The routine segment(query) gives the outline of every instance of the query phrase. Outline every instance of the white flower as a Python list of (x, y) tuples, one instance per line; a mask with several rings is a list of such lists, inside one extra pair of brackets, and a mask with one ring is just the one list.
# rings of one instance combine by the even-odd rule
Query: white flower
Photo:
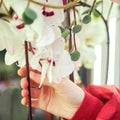
[(18, 45), (20, 41), (21, 42), (22, 39), (21, 36), (18, 32), (14, 31), (13, 30), (12, 26), (9, 26), (11, 25), (7, 22), (2, 20), (0, 20), (0, 30), (1, 28), (0, 33), (0, 50), (6, 49), (10, 54), (14, 54), (14, 52), (15, 52), (17, 48), (17, 43)]
[(79, 60), (74, 63), (75, 65), (75, 70), (79, 70), (80, 68), (80, 67), (84, 66), (85, 68), (89, 69), (93, 68), (95, 60), (96, 60), (96, 56), (94, 50), (94, 46), (90, 46), (86, 45), (83, 41), (81, 41), (78, 34), (76, 36), (76, 40), (77, 50), (80, 52), (80, 56)]
[(14, 10), (15, 12), (15, 16), (14, 14), (12, 21), (11, 19), (10, 23), (14, 28), (14, 30), (18, 31), (21, 36), (23, 37), (23, 41), (34, 41), (42, 36), (43, 29), (45, 24), (43, 21), (43, 19), (41, 11), (41, 7), (31, 3), (29, 7), (33, 10), (34, 10), (37, 15), (37, 17), (32, 24), (28, 25), (25, 25), (23, 20), (22, 19), (23, 13), (25, 10), (25, 9), (27, 6), (28, 1), (22, 0), (13, 0), (15, 1), (11, 1), (11, 6)]
[[(18, 45), (18, 47), (13, 55), (9, 54), (9, 52), (6, 52), (6, 54), (5, 54), (5, 62), (7, 65), (10, 65), (16, 62), (18, 62), (18, 66), (20, 66), (21, 67), (25, 65), (25, 54), (24, 54), (24, 47), (23, 46), (20, 46)], [(18, 62), (19, 61), (19, 62)]]
[[(86, 14), (82, 14), (90, 8), (84, 6), (77, 7), (76, 12), (76, 17), (73, 10), (70, 11), (70, 21), (72, 24), (68, 26), (66, 21), (65, 22), (66, 13), (64, 13), (64, 9), (55, 9), (44, 6), (37, 5), (28, 0), (0, 0), (6, 5), (5, 9), (4, 5), (0, 5), (0, 13), (8, 14), (9, 9), (12, 8), (14, 12), (11, 17), (5, 18), (1, 16), (0, 23), (0, 51), (6, 49), (5, 62), (8, 66), (16, 62), (19, 67), (25, 66), (25, 47), (24, 42), (27, 41), (28, 45), (29, 64), (32, 68), (41, 72), (40, 87), (44, 82), (46, 75), (50, 83), (54, 82), (59, 83), (63, 77), (68, 77), (74, 70), (78, 70), (82, 66), (89, 69), (93, 67), (96, 56), (94, 52), (94, 47), (103, 43), (106, 38), (106, 31), (105, 26), (101, 18), (93, 19), (96, 17), (91, 14), (92, 20), (89, 24), (85, 24), (81, 22), (83, 18)], [(32, 23), (28, 25), (23, 19), (23, 14), (25, 11), (26, 7), (30, 8), (36, 13), (37, 17)], [(80, 57), (78, 61), (74, 62), (71, 59), (70, 54), (67, 50), (68, 47), (64, 48), (66, 43), (69, 47), (69, 37), (71, 37), (71, 46), (73, 51), (77, 49), (80, 53)], [(62, 6), (63, 4), (63, 0), (35, 0), (35, 1), (47, 4)], [(61, 32), (58, 26), (63, 26), (64, 28), (68, 27), (71, 29), (70, 33), (65, 39), (61, 36)], [(81, 24), (82, 28), (79, 33), (74, 34), (72, 30), (75, 24)], [(109, 3), (110, 6), (112, 1), (104, 0), (103, 11), (105, 13), (101, 14), (106, 17), (106, 11), (109, 11), (105, 4)], [(87, 4), (93, 5), (94, 0), (81, 0)], [(101, 10), (99, 5), (96, 10)]]
[(81, 41), (85, 44), (87, 45), (94, 46), (98, 44), (101, 44), (104, 40), (105, 42), (106, 37), (106, 33), (105, 28), (103, 23), (96, 21), (91, 21), (89, 24), (85, 25), (82, 26), (82, 30), (78, 33), (78, 36), (80, 40)]
[(79, 48), (80, 54), (80, 59), (76, 62), (76, 66), (79, 67), (83, 66), (88, 69), (90, 69), (94, 67), (94, 63), (96, 59), (96, 54), (95, 56), (94, 48), (85, 46), (86, 45), (82, 45), (81, 48), (80, 50)]
[[(25, 66), (26, 63), (24, 62), (26, 62), (25, 57), (25, 47), (24, 43), (20, 42), (22, 43), (16, 44), (17, 49), (16, 47), (16, 49), (14, 53), (14, 54), (11, 55), (9, 52), (6, 52), (5, 57), (5, 63), (8, 65), (10, 65), (16, 62), (17, 62), (17, 66), (21, 67)], [(33, 56), (34, 54), (33, 53), (30, 49), (29, 47), (30, 47), (28, 43), (28, 47), (29, 51), (28, 50), (29, 61)]]
[(66, 77), (67, 76), (73, 71), (74, 67), (73, 62), (71, 61), (69, 53), (66, 51), (64, 49), (65, 44), (63, 38), (59, 38), (57, 39), (56, 39), (54, 43), (48, 46), (46, 46), (43, 48), (37, 50), (35, 54), (32, 58), (30, 62), (30, 66), (31, 65), (33, 69), (37, 69), (37, 70), (41, 71), (41, 79), (40, 86), (42, 85), (46, 76), (48, 77), (48, 81), (50, 82), (55, 81), (53, 82), (58, 82), (60, 81), (62, 77)]

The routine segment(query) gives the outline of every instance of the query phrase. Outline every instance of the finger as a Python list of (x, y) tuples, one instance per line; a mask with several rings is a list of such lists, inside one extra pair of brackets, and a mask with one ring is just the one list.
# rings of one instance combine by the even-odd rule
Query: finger
[(17, 73), (18, 73), (19, 76), (25, 76), (26, 74), (26, 66), (25, 66), (21, 68), (20, 68)]
[(28, 89), (24, 89), (21, 91), (21, 95), (24, 97), (28, 96), (29, 92), (28, 94)]
[[(23, 67), (18, 70), (18, 75), (21, 76), (25, 76), (26, 74), (26, 66)], [(30, 67), (29, 66), (29, 70), (32, 71), (36, 72), (37, 73), (41, 73), (39, 71), (35, 70)]]
[[(36, 88), (31, 88), (30, 91), (31, 89), (30, 94), (31, 92), (31, 98), (39, 98), (40, 96), (40, 89)], [(27, 97), (29, 94), (28, 89), (23, 89), (21, 92), (22, 97)]]
[[(27, 77), (26, 79), (25, 77), (21, 79), (21, 83), (19, 84), (21, 84), (21, 88), (25, 89), (26, 88), (28, 87), (28, 82)], [(32, 79), (30, 82), (30, 87), (37, 88), (38, 88), (39, 84), (35, 83)]]
[(28, 105), (28, 97), (23, 97), (21, 101), (21, 105), (22, 104), (26, 106)]
[[(39, 99), (31, 99), (31, 106), (37, 108), (38, 108), (39, 103)], [(26, 106), (28, 106), (29, 101), (28, 103), (28, 97), (23, 97), (21, 101), (21, 105), (22, 104)]]
[(22, 86), (20, 87), (24, 89), (28, 87), (28, 82), (26, 78), (22, 78), (21, 81), (20, 85)]

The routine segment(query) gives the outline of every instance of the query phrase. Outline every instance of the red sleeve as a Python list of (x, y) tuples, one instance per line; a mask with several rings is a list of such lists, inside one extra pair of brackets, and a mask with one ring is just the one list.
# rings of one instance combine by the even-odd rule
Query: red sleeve
[(80, 107), (71, 120), (120, 120), (120, 90), (118, 89), (114, 86), (99, 86), (89, 85), (86, 90), (85, 93), (85, 97), (83, 101), (83, 102)]
[(76, 113), (71, 120), (96, 120), (96, 117), (97, 115), (100, 111), (103, 106), (103, 104), (100, 100), (95, 97), (91, 95), (87, 92), (85, 92), (85, 96), (83, 101), (80, 107)]

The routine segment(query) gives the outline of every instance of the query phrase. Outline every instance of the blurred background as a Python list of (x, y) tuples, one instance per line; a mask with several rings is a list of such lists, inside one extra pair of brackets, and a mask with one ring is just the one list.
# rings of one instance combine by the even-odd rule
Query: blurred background
[[(27, 107), (24, 107), (21, 103), (21, 93), (20, 82), (20, 78), (17, 74), (17, 70), (19, 69), (16, 64), (11, 65), (9, 66), (5, 65), (4, 59), (5, 51), (4, 49), (4, 51), (0, 51), (0, 120), (27, 120), (28, 118), (28, 112)], [(33, 109), (33, 116), (34, 120), (57, 120), (60, 119), (44, 111), (37, 109)]]
[[(24, 107), (21, 103), (21, 93), (20, 82), (20, 78), (17, 74), (17, 70), (19, 69), (16, 64), (11, 65), (9, 66), (5, 65), (4, 58), (5, 52), (7, 51), (3, 50), (5, 51), (0, 51), (0, 120), (27, 120), (28, 118), (28, 112), (27, 107)], [(33, 115), (34, 120), (57, 120), (60, 119), (44, 111), (37, 109), (33, 109)]]

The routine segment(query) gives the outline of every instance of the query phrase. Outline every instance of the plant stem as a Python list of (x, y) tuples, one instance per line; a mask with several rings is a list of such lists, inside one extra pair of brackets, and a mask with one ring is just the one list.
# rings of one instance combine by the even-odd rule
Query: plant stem
[[(106, 58), (107, 63), (106, 67), (106, 71), (105, 84), (107, 84), (108, 77), (109, 63), (109, 58), (110, 52), (109, 48), (110, 44), (110, 39), (109, 30), (108, 21), (109, 15), (108, 16), (107, 19), (105, 19), (101, 12), (99, 12), (96, 8), (96, 11), (100, 16), (104, 23), (106, 28), (107, 38), (107, 44), (106, 42), (107, 46), (107, 60)], [(78, 2), (80, 3), (76, 6), (80, 6), (80, 5), (84, 7), (89, 7), (90, 9), (91, 6), (83, 2)], [(112, 4), (109, 11), (109, 13), (110, 15), (110, 13), (112, 6)]]
[(112, 2), (109, 9), (108, 13), (107, 20), (109, 20), (109, 17), (113, 6), (113, 2)]
[[(66, 12), (66, 26), (68, 29), (71, 24), (70, 13), (70, 9), (67, 9)], [(69, 43), (69, 53), (72, 49), (72, 32), (70, 28), (70, 30)], [(73, 72), (72, 72), (69, 77), (71, 81), (75, 82), (74, 81), (74, 76)], [(69, 2), (68, 5), (70, 2), (70, 0), (67, 2)]]
[(96, 2), (96, 0), (94, 0), (89, 13), (90, 16), (94, 8), (94, 6)]
[(28, 93), (29, 91), (28, 97), (29, 105), (29, 109), (28, 120), (32, 120), (32, 113), (31, 100), (31, 95), (30, 86), (30, 82), (29, 69), (29, 64), (28, 51), (28, 45), (27, 41), (24, 42), (25, 46), (25, 52), (26, 66), (26, 70), (28, 83)]
[(49, 8), (58, 9), (65, 9), (75, 6), (79, 1), (80, 3), (80, 0), (76, 0), (72, 2), (69, 2), (68, 4), (61, 6), (54, 5), (48, 4), (43, 3), (35, 1), (36, 0), (31, 0), (31, 2), (37, 5), (44, 6)]
[[(76, 18), (76, 14), (75, 7), (73, 7), (73, 12), (74, 16), (75, 26), (77, 23)], [(75, 50), (77, 50), (76, 41), (75, 37), (76, 33), (73, 33), (73, 37)]]

